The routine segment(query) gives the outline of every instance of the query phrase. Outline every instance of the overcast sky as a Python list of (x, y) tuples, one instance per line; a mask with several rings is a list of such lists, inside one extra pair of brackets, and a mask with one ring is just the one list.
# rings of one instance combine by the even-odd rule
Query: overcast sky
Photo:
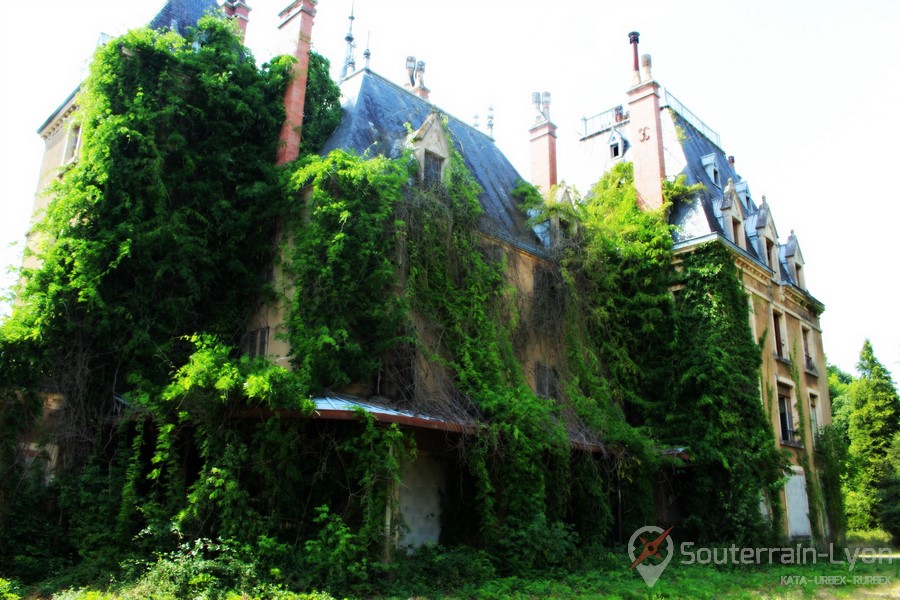
[[(495, 107), (495, 140), (526, 180), (530, 178), (528, 128), (532, 121), (531, 91), (551, 91), (551, 117), (559, 127), (559, 175), (584, 191), (589, 183), (573, 171), (582, 119), (623, 102), (630, 82), (631, 54), (626, 33), (641, 32), (640, 52), (653, 54), (653, 76), (716, 132), (757, 201), (766, 194), (782, 242), (795, 229), (804, 256), (808, 290), (827, 306), (821, 321), (828, 360), (852, 372), (865, 337), (871, 338), (877, 357), (900, 379), (900, 247), (897, 222), (900, 197), (894, 178), (900, 168), (900, 113), (895, 105), (900, 92), (900, 3), (895, 0), (805, 0), (703, 1), (507, 0), (355, 0), (356, 66), (363, 67), (362, 51), (370, 39), (372, 69), (400, 84), (407, 54), (426, 62), (425, 81), (435, 105), (469, 123), (477, 112), (483, 129), (488, 105)], [(40, 165), (43, 144), (34, 131), (78, 84), (101, 32), (117, 35), (149, 21), (163, 4), (161, 0), (34, 0), (6, 4), (2, 42), (2, 120), (0, 265), (18, 264)], [(331, 60), (335, 77), (343, 60), (351, 0), (320, 0), (313, 35), (314, 48)], [(253, 7), (247, 42), (260, 62), (284, 49), (275, 30), (276, 16), (289, 0), (246, 0)]]

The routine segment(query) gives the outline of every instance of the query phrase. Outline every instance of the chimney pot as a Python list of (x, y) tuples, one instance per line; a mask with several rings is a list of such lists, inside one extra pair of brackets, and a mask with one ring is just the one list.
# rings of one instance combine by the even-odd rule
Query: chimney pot
[(643, 54), (641, 61), (641, 81), (648, 81), (652, 79), (651, 68), (651, 56), (648, 54)]
[(415, 87), (415, 76), (416, 60), (414, 56), (408, 56), (406, 59), (406, 67), (408, 75), (409, 87)]
[(733, 155), (729, 155), (728, 158), (728, 163), (733, 167), (735, 163), (735, 158)]
[(424, 78), (425, 62), (421, 60), (417, 62), (415, 74), (416, 84), (419, 87), (425, 87)]
[(633, 48), (633, 85), (637, 85), (640, 81), (638, 51), (639, 33), (635, 31), (628, 33), (629, 41)]

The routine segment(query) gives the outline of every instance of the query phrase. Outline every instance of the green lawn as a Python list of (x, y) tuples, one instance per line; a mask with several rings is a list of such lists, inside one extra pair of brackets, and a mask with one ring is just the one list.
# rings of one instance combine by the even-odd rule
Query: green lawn
[[(411, 584), (394, 581), (385, 597), (369, 592), (359, 597), (414, 598), (532, 599), (555, 598), (748, 598), (794, 599), (799, 598), (900, 598), (900, 552), (896, 549), (886, 553), (860, 553), (851, 571), (847, 561), (832, 565), (827, 558), (796, 565), (772, 564), (741, 566), (681, 564), (682, 554), (675, 555), (652, 589), (615, 552), (599, 557), (597, 562), (602, 568), (577, 572), (549, 572), (526, 577), (496, 578), (486, 582), (465, 584), (455, 589), (441, 589), (439, 581)], [(152, 582), (145, 580), (108, 590), (83, 589), (62, 591), (46, 597), (58, 600), (123, 600), (152, 598), (176, 600), (180, 596), (157, 579)], [(190, 597), (241, 600), (271, 598), (278, 600), (328, 600), (333, 597), (326, 593), (298, 594), (271, 587), (242, 593), (235, 592), (197, 593)], [(39, 597), (20, 590), (0, 579), (0, 600), (14, 600)], [(835, 549), (834, 558), (844, 560), (844, 549)], [(851, 544), (851, 557), (856, 550)]]

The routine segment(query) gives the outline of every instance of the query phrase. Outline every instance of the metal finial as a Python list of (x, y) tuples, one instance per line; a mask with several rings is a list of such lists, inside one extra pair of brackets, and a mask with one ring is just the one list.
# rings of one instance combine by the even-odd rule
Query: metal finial
[(478, 113), (475, 113), (473, 119), (473, 125), (476, 129), (480, 127), (480, 118)]
[(494, 110), (492, 105), (490, 105), (487, 114), (487, 124), (489, 135), (493, 140), (494, 118)]
[(346, 54), (344, 64), (341, 71), (341, 80), (345, 79), (348, 75), (356, 70), (354, 54), (354, 50), (356, 46), (353, 34), (353, 23), (355, 19), (354, 13), (355, 11), (355, 0), (351, 4), (351, 13), (349, 17), (349, 27), (348, 32), (344, 38), (347, 44)]

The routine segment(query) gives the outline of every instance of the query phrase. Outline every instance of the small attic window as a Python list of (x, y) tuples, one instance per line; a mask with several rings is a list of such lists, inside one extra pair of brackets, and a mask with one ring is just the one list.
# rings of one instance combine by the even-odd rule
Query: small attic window
[(620, 158), (621, 154), (621, 147), (618, 141), (616, 140), (610, 143), (610, 158), (613, 159)]
[(610, 159), (617, 159), (621, 157), (623, 153), (622, 142), (620, 137), (614, 133), (609, 140), (610, 155)]
[(704, 168), (708, 176), (717, 187), (722, 187), (719, 171), (717, 167), (715, 154), (708, 154), (710, 155), (703, 156), (701, 160)]
[(426, 150), (424, 153), (424, 160), (423, 181), (426, 183), (440, 183), (442, 180), (441, 174), (444, 159), (436, 154)]

